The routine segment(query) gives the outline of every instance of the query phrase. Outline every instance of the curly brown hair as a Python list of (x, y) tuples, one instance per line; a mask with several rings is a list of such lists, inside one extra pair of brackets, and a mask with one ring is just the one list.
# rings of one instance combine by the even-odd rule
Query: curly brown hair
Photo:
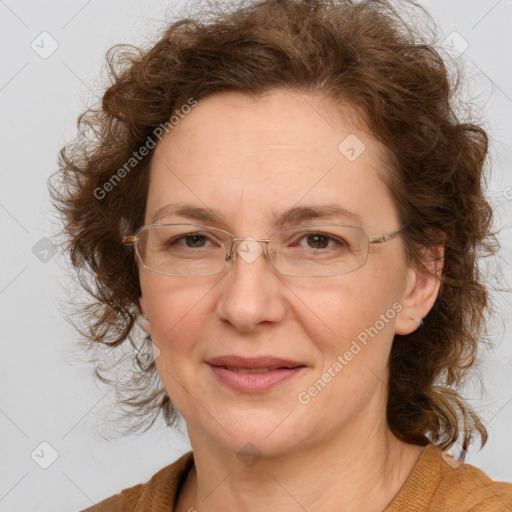
[[(421, 328), (406, 336), (396, 335), (392, 345), (387, 416), (389, 427), (400, 440), (424, 445), (426, 437), (443, 449), (455, 443), (462, 432), (464, 450), (477, 432), (485, 445), (488, 431), (457, 390), (467, 376), (486, 333), (486, 313), (491, 312), (490, 297), (479, 263), (481, 257), (496, 253), (497, 243), (492, 227), (492, 210), (484, 194), (484, 165), (489, 146), (486, 131), (472, 122), (459, 120), (455, 105), (459, 73), (450, 73), (434, 42), (426, 43), (426, 32), (403, 20), (403, 13), (417, 12), (428, 17), (421, 7), (405, 0), (396, 8), (386, 1), (362, 0), (240, 0), (206, 9), (199, 7), (171, 24), (157, 42), (146, 49), (116, 44), (107, 54), (110, 82), (99, 104), (88, 109), (78, 119), (79, 135), (59, 152), (59, 170), (50, 179), (51, 198), (64, 219), (63, 244), (90, 299), (77, 311), (84, 323), (78, 327), (88, 347), (112, 348), (141, 339), (136, 323), (141, 292), (134, 255), (122, 244), (122, 235), (131, 234), (143, 225), (152, 152), (134, 162), (135, 153), (186, 104), (222, 91), (239, 91), (255, 97), (278, 87), (324, 96), (336, 106), (347, 102), (355, 107), (375, 137), (387, 147), (390, 165), (385, 177), (405, 228), (404, 241), (408, 259), (425, 268), (425, 248), (443, 243), (445, 250), (440, 294)], [(116, 387), (118, 403), (132, 420), (131, 432), (149, 422), (147, 430), (161, 413), (169, 426), (179, 417), (157, 376), (155, 363), (139, 364), (137, 371), (110, 377), (104, 350), (94, 357), (97, 378)]]

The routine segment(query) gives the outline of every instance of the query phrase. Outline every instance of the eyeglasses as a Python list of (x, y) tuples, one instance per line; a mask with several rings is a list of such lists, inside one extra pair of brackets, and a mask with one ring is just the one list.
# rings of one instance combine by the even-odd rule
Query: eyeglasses
[(260, 243), (265, 241), (267, 255), (274, 268), (281, 274), (300, 277), (316, 277), (331, 276), (349, 273), (359, 269), (366, 263), (370, 244), (381, 244), (393, 239), (405, 226), (386, 234), (370, 239), (362, 227), (333, 224), (312, 224), (281, 229), (270, 234), (267, 239), (243, 238), (235, 238), (229, 232), (216, 228), (195, 224), (153, 224), (141, 227), (134, 235), (123, 236), (123, 243), (135, 247), (136, 254), (144, 267), (149, 270), (163, 275), (196, 277), (216, 275), (224, 271), (234, 259), (234, 248), (237, 247), (236, 253), (248, 263), (252, 263), (264, 251)]

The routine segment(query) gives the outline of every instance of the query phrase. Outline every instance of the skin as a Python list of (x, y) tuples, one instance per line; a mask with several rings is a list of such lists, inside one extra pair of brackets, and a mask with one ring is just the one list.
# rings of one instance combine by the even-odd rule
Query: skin
[[(295, 511), (303, 509), (330, 511), (381, 511), (394, 499), (420, 456), (424, 447), (402, 443), (389, 431), (386, 421), (388, 360), (394, 334), (407, 334), (418, 328), (415, 318), (424, 318), (436, 300), (440, 282), (406, 262), (401, 236), (381, 245), (372, 245), (365, 266), (353, 273), (325, 278), (299, 278), (277, 274), (263, 254), (250, 264), (238, 257), (228, 273), (206, 277), (167, 277), (140, 268), (140, 307), (152, 339), (161, 352), (155, 362), (168, 395), (185, 420), (195, 458), (195, 465), (188, 475), (177, 504), (177, 511)], [(237, 236), (264, 238), (275, 229), (271, 212), (295, 206), (335, 203), (360, 215), (362, 226), (371, 238), (400, 228), (397, 210), (381, 178), (386, 159), (385, 148), (362, 127), (355, 127), (348, 105), (344, 112), (336, 111), (325, 98), (275, 89), (257, 100), (236, 92), (217, 94), (200, 100), (197, 106), (159, 143), (152, 158), (146, 225), (157, 209), (176, 200), (219, 210), (225, 229)], [(290, 381), (268, 392), (250, 395), (224, 388), (204, 361), (227, 353), (245, 356), (268, 355), (301, 361), (307, 368)], [(300, 404), (296, 396), (310, 387), (364, 329), (372, 325), (397, 302), (402, 308), (308, 405)], [(337, 148), (349, 134), (355, 134), (366, 146), (360, 157), (351, 162)], [(257, 448), (259, 460), (249, 467), (236, 454), (249, 442)], [(191, 222), (195, 220), (168, 215), (158, 222)], [(342, 224), (345, 219), (324, 219)]]

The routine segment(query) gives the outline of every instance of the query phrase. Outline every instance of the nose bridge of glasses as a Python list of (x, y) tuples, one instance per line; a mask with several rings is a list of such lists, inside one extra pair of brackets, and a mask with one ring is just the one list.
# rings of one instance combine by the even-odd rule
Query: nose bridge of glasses
[(228, 253), (228, 258), (233, 259), (233, 251), (247, 263), (253, 263), (264, 251), (264, 247), (261, 243), (270, 242), (270, 239), (259, 239), (252, 237), (245, 237), (241, 238), (233, 238), (231, 246)]

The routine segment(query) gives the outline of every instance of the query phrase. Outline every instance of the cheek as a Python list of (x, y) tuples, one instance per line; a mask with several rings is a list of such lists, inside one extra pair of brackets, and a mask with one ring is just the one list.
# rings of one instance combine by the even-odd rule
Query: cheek
[(189, 279), (185, 280), (164, 276), (149, 276), (141, 281), (142, 292), (147, 313), (150, 319), (151, 335), (153, 342), (158, 346), (162, 353), (173, 350), (174, 355), (190, 350), (197, 341), (207, 316), (205, 309), (208, 302), (208, 296), (216, 282), (203, 283), (193, 282)]
[(345, 340), (372, 325), (378, 320), (381, 314), (385, 314), (399, 298), (398, 286), (392, 285), (389, 281), (394, 281), (382, 277), (393, 275), (388, 272), (375, 273), (373, 268), (362, 267), (359, 271), (334, 278), (323, 286), (319, 281), (315, 286), (293, 287), (294, 293), (300, 300), (302, 307), (301, 315), (296, 318), (308, 319), (307, 324), (315, 329), (311, 334), (318, 332), (332, 335), (333, 339)]
[(165, 276), (157, 277), (150, 276), (141, 283), (143, 295), (147, 313), (150, 319), (150, 329), (152, 341), (159, 348), (159, 355), (155, 361), (159, 376), (176, 409), (182, 414), (187, 411), (190, 406), (190, 395), (196, 387), (197, 364), (201, 359), (200, 349), (204, 331), (204, 323), (208, 313), (204, 309), (207, 302), (208, 293), (214, 284), (209, 286), (194, 284), (189, 278), (187, 282)]
[[(396, 316), (402, 308), (400, 301), (401, 280), (395, 264), (385, 265), (380, 260), (378, 267), (369, 265), (356, 272), (341, 276), (324, 288), (318, 287), (309, 291), (309, 300), (303, 300), (309, 307), (304, 309), (301, 316), (302, 327), (307, 331), (322, 359), (321, 366), (324, 370), (330, 367), (342, 355), (352, 369), (348, 373), (359, 379), (362, 371), (369, 369), (376, 374), (382, 374), (385, 370), (394, 335), (394, 324)], [(306, 289), (296, 295), (306, 296)]]

